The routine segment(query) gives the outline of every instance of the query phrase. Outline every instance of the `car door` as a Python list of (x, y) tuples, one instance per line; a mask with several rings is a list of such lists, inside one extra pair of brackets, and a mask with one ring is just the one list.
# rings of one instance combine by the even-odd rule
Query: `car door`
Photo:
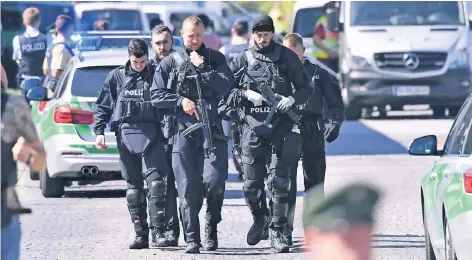
[(444, 224), (443, 214), (444, 196), (445, 192), (452, 182), (454, 178), (460, 171), (461, 160), (464, 156), (464, 146), (471, 126), (472, 112), (472, 100), (470, 97), (464, 104), (451, 129), (445, 144), (442, 156), (436, 162), (433, 168), (424, 181), (426, 189), (424, 191), (426, 197), (424, 202), (429, 204), (427, 212), (428, 218), (428, 227), (430, 234), (431, 242), (435, 248), (439, 250), (441, 254), (444, 254)]

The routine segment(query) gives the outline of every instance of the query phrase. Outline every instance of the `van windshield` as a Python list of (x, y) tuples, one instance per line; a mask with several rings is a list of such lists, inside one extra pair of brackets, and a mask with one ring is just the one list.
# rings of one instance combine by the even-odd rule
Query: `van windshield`
[(353, 26), (382, 26), (435, 25), (463, 25), (465, 22), (462, 13), (462, 6), (459, 1), (410, 1), (406, 2), (398, 1), (351, 1), (351, 11), (350, 24)]
[(305, 38), (312, 36), (315, 28), (315, 26), (319, 18), (323, 15), (324, 15), (324, 10), (321, 6), (317, 8), (308, 8), (300, 9), (296, 14), (294, 22), (293, 31), (295, 33), (301, 34), (300, 35)]

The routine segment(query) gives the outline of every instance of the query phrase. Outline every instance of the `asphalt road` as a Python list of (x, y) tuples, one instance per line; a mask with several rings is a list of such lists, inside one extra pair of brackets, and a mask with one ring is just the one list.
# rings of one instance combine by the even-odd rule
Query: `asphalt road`
[[(302, 255), (303, 234), (301, 227), (301, 209), (303, 192), (299, 192), (296, 215), (297, 227), (294, 232), (294, 247), (289, 254), (273, 254), (270, 249), (270, 241), (264, 241), (253, 247), (247, 245), (245, 241), (247, 231), (251, 224), (250, 213), (243, 200), (241, 190), (242, 184), (237, 178), (235, 169), (231, 167), (223, 210), (223, 220), (219, 226), (220, 249), (215, 252), (202, 251), (201, 255), (184, 255), (182, 250), (184, 243), (182, 237), (180, 243), (181, 247), (162, 250), (154, 249), (136, 251), (128, 250), (127, 245), (133, 236), (132, 228), (126, 206), (123, 182), (109, 182), (94, 186), (69, 188), (64, 198), (56, 199), (46, 199), (41, 196), (38, 182), (30, 181), (28, 175), (23, 175), (18, 188), (23, 204), (33, 208), (33, 214), (21, 218), (23, 235), (21, 259), (71, 260), (78, 259), (96, 260), (115, 259), (221, 259), (299, 259)], [(367, 181), (382, 187), (383, 195), (376, 212), (377, 223), (373, 240), (374, 259), (397, 260), (417, 260), (424, 259), (424, 235), (422, 226), (420, 204), (420, 179), (433, 164), (435, 157), (414, 157), (407, 155), (407, 147), (413, 138), (429, 134), (436, 134), (442, 146), (453, 120), (433, 120), (428, 115), (420, 116), (395, 116), (395, 117), (385, 120), (364, 120), (356, 122), (347, 122), (343, 125), (341, 137), (334, 143), (327, 146), (327, 171), (326, 188), (328, 193), (351, 182)], [(303, 189), (299, 173), (299, 191)]]

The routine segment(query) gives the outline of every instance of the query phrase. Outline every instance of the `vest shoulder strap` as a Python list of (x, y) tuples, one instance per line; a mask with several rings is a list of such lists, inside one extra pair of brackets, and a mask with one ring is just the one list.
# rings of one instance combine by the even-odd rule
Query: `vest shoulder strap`
[(253, 53), (250, 49), (246, 49), (248, 50), (245, 50), (245, 54), (248, 62), (248, 68), (252, 67), (252, 66), (255, 62), (256, 61)]
[(175, 51), (171, 53), (171, 55), (175, 61), (175, 62), (177, 66), (178, 69), (184, 61), (183, 57), (176, 51)]

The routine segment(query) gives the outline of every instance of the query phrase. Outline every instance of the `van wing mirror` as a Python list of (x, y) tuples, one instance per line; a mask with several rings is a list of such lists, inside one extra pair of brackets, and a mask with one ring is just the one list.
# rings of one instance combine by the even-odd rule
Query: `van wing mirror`
[(328, 8), (326, 12), (327, 22), (327, 26), (329, 31), (334, 32), (338, 32), (342, 30), (339, 20), (340, 13), (338, 8)]

